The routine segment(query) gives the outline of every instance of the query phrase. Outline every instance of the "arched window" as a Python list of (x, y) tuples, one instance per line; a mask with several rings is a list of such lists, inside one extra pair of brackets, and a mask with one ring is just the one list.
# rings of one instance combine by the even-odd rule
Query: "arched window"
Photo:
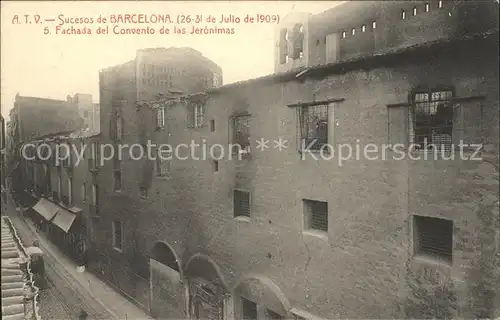
[(364, 25), (361, 26), (361, 31), (364, 32), (366, 31), (366, 26)]
[(415, 6), (413, 9), (413, 16), (416, 16), (417, 14), (417, 9)]
[(372, 29), (376, 29), (376, 21), (373, 21), (372, 24)]
[(430, 8), (430, 6), (427, 2), (425, 5), (425, 12), (429, 12)]
[(355, 35), (356, 30), (354, 27), (351, 32), (352, 35)]
[(406, 12), (403, 10), (401, 13), (401, 19), (404, 19), (402, 20), (406, 19)]
[(438, 8), (442, 8), (443, 6), (443, 1), (439, 1), (438, 4)]
[(347, 33), (348, 32), (344, 31), (342, 33), (342, 38), (346, 38), (347, 37)]

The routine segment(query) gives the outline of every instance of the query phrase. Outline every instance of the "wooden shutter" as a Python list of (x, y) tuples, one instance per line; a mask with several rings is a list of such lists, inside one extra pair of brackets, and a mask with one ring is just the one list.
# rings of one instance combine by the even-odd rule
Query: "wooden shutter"
[(483, 143), (483, 130), (484, 124), (482, 98), (478, 98), (476, 99), (469, 99), (455, 102), (453, 106), (453, 130), (452, 137), (454, 146), (457, 146), (461, 143), (470, 145)]
[(390, 106), (387, 108), (388, 116), (388, 143), (392, 145), (399, 144), (408, 145), (408, 105), (403, 105), (401, 106)]

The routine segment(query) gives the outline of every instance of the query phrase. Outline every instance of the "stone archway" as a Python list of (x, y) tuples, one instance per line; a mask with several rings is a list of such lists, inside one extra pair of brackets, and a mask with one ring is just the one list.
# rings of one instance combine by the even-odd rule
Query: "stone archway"
[(234, 299), (236, 318), (253, 319), (286, 319), (289, 315), (289, 310), (291, 310), (291, 306), (288, 300), (276, 284), (270, 279), (264, 276), (258, 275), (247, 275), (237, 283), (234, 289), (235, 301)]
[(188, 298), (189, 300), (188, 307), (190, 319), (195, 320), (216, 320), (233, 319), (232, 314), (233, 307), (229, 289), (219, 267), (210, 257), (203, 254), (195, 254), (188, 260), (185, 270), (185, 275), (188, 281)]
[(164, 242), (156, 242), (151, 250), (150, 259), (150, 313), (155, 318), (178, 318), (180, 319), (185, 317), (185, 302), (184, 291), (182, 281), (182, 271), (180, 267), (180, 262), (175, 252), (170, 245)]

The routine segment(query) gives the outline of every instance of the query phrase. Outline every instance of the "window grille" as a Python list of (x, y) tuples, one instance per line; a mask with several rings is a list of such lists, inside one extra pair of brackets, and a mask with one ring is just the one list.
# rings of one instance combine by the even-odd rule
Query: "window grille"
[(165, 124), (165, 107), (161, 106), (157, 106), (155, 116), (156, 126), (158, 129), (163, 128), (164, 128)]
[(307, 229), (318, 230), (328, 232), (328, 206), (327, 202), (317, 201), (304, 199), (305, 221), (305, 228)]
[[(233, 133), (232, 140), (232, 144), (237, 145), (241, 148), (240, 150), (244, 152), (250, 152), (250, 115), (240, 115), (242, 116), (232, 117), (232, 129)], [(235, 148), (233, 152), (237, 151)]]
[(300, 107), (297, 108), (298, 116), (298, 145), (301, 150), (304, 147), (309, 147), (308, 149), (317, 151), (322, 149), (328, 142), (328, 105), (314, 105), (316, 106)]
[(246, 217), (250, 217), (251, 210), (250, 207), (250, 193), (246, 191), (236, 190), (234, 190), (233, 195), (233, 203), (234, 217), (238, 217), (241, 216)]
[(410, 109), (409, 118), (409, 142), (414, 145), (417, 150), (427, 149), (430, 150), (437, 148), (439, 150), (450, 150), (452, 145), (453, 117), (453, 105), (451, 101), (453, 95), (452, 91), (432, 91), (416, 93), (413, 98), (413, 103)]
[(423, 255), (432, 257), (452, 263), (453, 239), (453, 221), (432, 217), (414, 216), (414, 235), (415, 255)]

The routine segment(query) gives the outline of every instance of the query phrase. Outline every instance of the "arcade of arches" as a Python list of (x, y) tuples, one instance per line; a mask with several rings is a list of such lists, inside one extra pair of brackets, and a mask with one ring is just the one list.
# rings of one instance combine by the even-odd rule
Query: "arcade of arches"
[(185, 318), (187, 314), (191, 320), (266, 319), (283, 319), (288, 317), (291, 307), (287, 300), (276, 285), (269, 279), (257, 276), (249, 276), (240, 281), (233, 290), (229, 288), (218, 266), (210, 257), (200, 254), (193, 255), (182, 270), (181, 264), (175, 253), (168, 244), (157, 242), (152, 249), (150, 262), (151, 274), (150, 278), (151, 286), (150, 307), (151, 315), (156, 318)]

